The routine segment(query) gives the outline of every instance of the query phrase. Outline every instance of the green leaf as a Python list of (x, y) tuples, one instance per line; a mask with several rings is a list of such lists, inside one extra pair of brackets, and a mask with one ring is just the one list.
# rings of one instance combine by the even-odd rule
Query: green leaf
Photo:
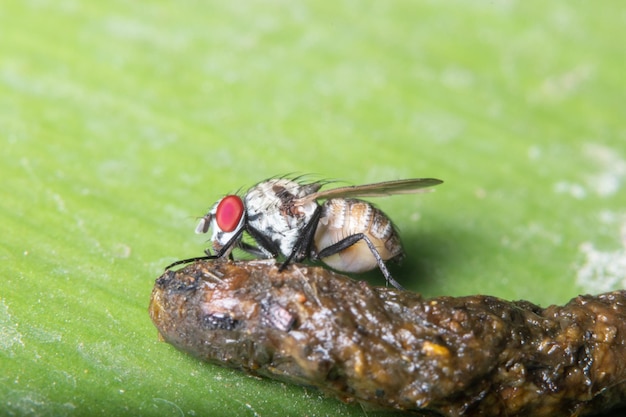
[[(375, 200), (399, 226), (408, 256), (403, 265), (392, 269), (397, 281), (428, 296), (482, 293), (546, 304), (564, 302), (580, 293), (624, 288), (626, 273), (626, 135), (623, 122), (623, 41), (626, 31), (622, 2), (589, 3), (577, 1), (327, 2), (97, 2), (7, 1), (0, 11), (0, 136), (2, 141), (0, 203), (2, 221), (0, 313), (0, 415), (249, 415), (370, 416), (376, 413), (323, 396), (316, 391), (252, 377), (199, 362), (160, 342), (146, 311), (153, 282), (170, 261), (202, 254), (206, 238), (192, 234), (196, 221), (219, 197), (279, 173), (310, 173), (355, 184), (414, 177), (436, 177), (446, 181), (432, 193)], [(382, 285), (381, 275), (374, 271), (365, 278)]]

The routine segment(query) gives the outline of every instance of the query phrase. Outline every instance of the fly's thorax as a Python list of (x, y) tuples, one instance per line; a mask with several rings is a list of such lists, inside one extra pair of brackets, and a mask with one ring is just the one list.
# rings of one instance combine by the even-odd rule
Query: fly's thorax
[[(295, 181), (284, 178), (277, 178), (265, 181), (258, 184), (249, 189), (244, 199), (249, 217), (260, 214), (264, 211), (269, 210), (283, 210), (288, 212), (293, 211), (296, 205), (296, 200), (306, 196), (316, 191), (321, 187), (321, 183), (314, 183), (302, 185)], [(291, 215), (296, 213), (287, 213)]]
[(297, 242), (302, 230), (311, 220), (318, 206), (316, 202), (301, 203), (297, 200), (316, 191), (322, 186), (318, 183), (302, 185), (295, 181), (283, 178), (277, 178), (260, 183), (251, 188), (245, 196), (244, 201), (246, 207), (248, 227), (269, 240), (284, 256), (289, 256)]
[[(367, 202), (354, 199), (330, 199), (323, 203), (321, 217), (317, 227), (314, 239), (314, 249), (317, 253), (351, 236), (361, 234), (367, 237), (371, 242), (384, 261), (400, 257), (403, 253), (400, 241), (391, 221), (384, 213)], [(336, 254), (323, 259), (326, 264), (338, 270), (348, 272), (362, 272), (370, 270), (377, 266), (376, 260), (370, 248), (364, 240), (360, 241)]]

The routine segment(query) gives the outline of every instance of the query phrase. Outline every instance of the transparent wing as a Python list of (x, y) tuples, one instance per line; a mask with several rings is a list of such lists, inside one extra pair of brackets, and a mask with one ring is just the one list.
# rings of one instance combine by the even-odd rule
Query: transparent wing
[(361, 197), (381, 197), (402, 194), (410, 194), (424, 192), (423, 188), (431, 187), (442, 183), (442, 180), (431, 178), (416, 178), (414, 179), (408, 179), (375, 183), (363, 185), (340, 187), (316, 192), (299, 199), (300, 203), (304, 203), (320, 199), (340, 198)]

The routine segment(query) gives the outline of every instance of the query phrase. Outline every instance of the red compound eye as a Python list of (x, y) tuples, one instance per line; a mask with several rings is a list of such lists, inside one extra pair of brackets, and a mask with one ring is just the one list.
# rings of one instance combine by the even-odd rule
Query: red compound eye
[(217, 206), (215, 217), (217, 225), (223, 232), (232, 232), (238, 225), (244, 213), (244, 206), (241, 198), (235, 195), (230, 195), (223, 198)]

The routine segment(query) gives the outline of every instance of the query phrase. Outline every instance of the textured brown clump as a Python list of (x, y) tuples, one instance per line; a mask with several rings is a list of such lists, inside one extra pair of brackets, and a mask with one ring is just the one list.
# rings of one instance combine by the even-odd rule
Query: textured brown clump
[(273, 261), (228, 262), (220, 261), (198, 261), (178, 271), (167, 271), (156, 281), (150, 305), (150, 314), (162, 337), (178, 348), (207, 361), (276, 379), (316, 387), (345, 401), (357, 401), (381, 407), (449, 416), (584, 416), (602, 412), (626, 404), (626, 291), (618, 291), (597, 296), (578, 296), (564, 306), (552, 306), (544, 309), (525, 301), (511, 302), (488, 296), (424, 298), (412, 292), (372, 286), (318, 267), (291, 265), (281, 273)]

